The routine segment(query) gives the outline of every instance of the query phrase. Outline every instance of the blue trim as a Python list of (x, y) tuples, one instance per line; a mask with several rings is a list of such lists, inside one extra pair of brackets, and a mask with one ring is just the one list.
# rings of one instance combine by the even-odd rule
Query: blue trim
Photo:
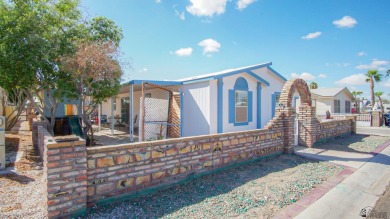
[(248, 84), (245, 78), (241, 77), (239, 77), (238, 79), (237, 77), (234, 87), (235, 90), (243, 90), (247, 91), (248, 89)]
[(142, 84), (142, 82), (146, 82), (155, 84), (160, 85), (182, 85), (182, 82), (176, 81), (165, 81), (149, 80), (133, 80), (128, 83), (129, 84)]
[(286, 81), (288, 80), (272, 68), (269, 66), (267, 66), (268, 69), (278, 77), (284, 81)]
[[(188, 84), (201, 82), (206, 81), (213, 80), (225, 77), (230, 76), (241, 73), (253, 70), (264, 67), (268, 67), (273, 64), (271, 63), (273, 62), (267, 62), (269, 63), (260, 64), (249, 67), (239, 69), (235, 69), (230, 71), (228, 71), (225, 73), (219, 73), (221, 74), (216, 73), (216, 75), (211, 75), (210, 77), (210, 74), (205, 76), (188, 80), (182, 81), (183, 84)], [(262, 79), (265, 83), (266, 81)], [(257, 77), (254, 78), (258, 79)], [(267, 87), (269, 84), (267, 81), (268, 84)]]
[(183, 95), (184, 97), (183, 92), (184, 91), (180, 90), (180, 137), (183, 137), (183, 120), (184, 122), (183, 117), (183, 105), (184, 101), (182, 100), (184, 100)]
[(223, 131), (223, 79), (221, 78), (222, 79), (218, 79), (218, 86), (217, 103), (217, 131), (218, 133), (222, 133)]
[(253, 120), (253, 93), (252, 91), (248, 91), (248, 122), (252, 122)]
[(261, 109), (261, 89), (262, 91), (261, 83), (258, 82), (257, 85), (257, 129), (260, 129), (261, 127), (261, 114), (262, 116)]
[(209, 77), (205, 78), (195, 79), (184, 81), (183, 80), (182, 84), (189, 84), (202, 82), (209, 81), (214, 79), (214, 77)]
[(260, 82), (266, 85), (266, 86), (270, 86), (270, 83), (259, 76), (253, 72), (251, 71), (247, 71), (246, 73), (250, 75), (256, 79)]
[(276, 96), (281, 94), (281, 92), (274, 92), (276, 93), (272, 94), (272, 117), (276, 116), (275, 115), (276, 101)]

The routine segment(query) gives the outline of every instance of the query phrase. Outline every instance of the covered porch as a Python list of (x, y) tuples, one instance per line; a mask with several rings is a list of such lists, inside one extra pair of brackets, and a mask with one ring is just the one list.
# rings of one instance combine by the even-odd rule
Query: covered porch
[(109, 145), (133, 142), (139, 142), (181, 137), (182, 133), (181, 128), (182, 109), (181, 105), (182, 97), (182, 93), (180, 89), (181, 82), (173, 81), (161, 81), (139, 80), (134, 80), (122, 85), (117, 95), (101, 104), (98, 111), (98, 122), (95, 127), (96, 131), (94, 136), (98, 144), (103, 145)]

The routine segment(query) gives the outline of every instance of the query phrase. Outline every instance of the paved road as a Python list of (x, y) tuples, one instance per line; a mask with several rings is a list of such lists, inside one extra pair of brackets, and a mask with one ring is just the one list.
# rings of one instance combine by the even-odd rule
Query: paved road
[(390, 127), (365, 127), (357, 126), (357, 131), (356, 129), (357, 134), (375, 135), (384, 136), (390, 136)]
[(318, 200), (303, 211), (296, 217), (304, 219), (309, 218), (315, 219), (340, 218), (361, 218), (359, 215), (362, 209), (368, 206), (375, 206), (375, 204), (385, 191), (390, 181), (390, 145), (388, 147), (364, 164), (350, 176), (344, 180)]

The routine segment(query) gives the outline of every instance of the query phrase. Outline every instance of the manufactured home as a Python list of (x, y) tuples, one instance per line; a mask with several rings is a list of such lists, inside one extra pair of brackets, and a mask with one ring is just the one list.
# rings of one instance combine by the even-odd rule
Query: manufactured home
[(184, 137), (258, 129), (263, 128), (275, 114), (275, 107), (286, 79), (271, 67), (272, 63), (267, 63), (238, 68), (176, 80), (169, 81), (133, 80), (123, 85), (117, 96), (110, 99), (103, 103), (101, 109), (101, 114), (117, 119), (114, 121), (129, 125), (130, 137), (132, 141), (138, 136), (139, 141), (168, 138), (169, 137)]

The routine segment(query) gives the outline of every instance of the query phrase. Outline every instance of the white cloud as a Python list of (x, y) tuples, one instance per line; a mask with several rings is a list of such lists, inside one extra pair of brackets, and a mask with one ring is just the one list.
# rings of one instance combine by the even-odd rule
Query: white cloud
[(390, 79), (388, 79), (388, 80), (381, 83), (380, 84), (385, 87), (390, 87)]
[(214, 14), (219, 15), (224, 13), (225, 12), (227, 0), (190, 0), (191, 4), (192, 5), (187, 6), (186, 8), (189, 13), (196, 16), (207, 16), (212, 17)]
[(218, 52), (221, 46), (222, 45), (218, 42), (210, 38), (208, 39), (206, 39), (200, 42), (199, 43), (198, 45), (202, 47), (203, 47), (203, 54), (206, 55), (211, 55), (208, 53)]
[(310, 33), (305, 36), (302, 36), (302, 39), (304, 39), (308, 40), (313, 39), (318, 37), (323, 33), (319, 32), (312, 32), (314, 33)]
[(238, 0), (237, 3), (237, 9), (242, 10), (244, 9), (249, 5), (255, 2), (255, 0)]
[(295, 73), (291, 73), (291, 78), (299, 78), (309, 81), (313, 81), (316, 77), (313, 75), (309, 73), (305, 72), (304, 72), (300, 74)]
[(355, 26), (358, 22), (352, 17), (349, 16), (345, 16), (341, 18), (341, 19), (333, 21), (333, 24), (337, 26), (335, 27), (342, 28), (351, 28)]
[(155, 0), (156, 3), (161, 3), (161, 0)]
[(179, 17), (181, 20), (185, 20), (185, 12), (184, 11), (180, 13), (178, 10), (175, 10), (175, 15)]
[(325, 74), (319, 74), (318, 77), (321, 78), (326, 78), (328, 76)]
[(359, 56), (366, 56), (368, 54), (363, 51), (361, 51), (356, 54)]
[(361, 70), (370, 69), (380, 70), (381, 71), (386, 70), (386, 67), (384, 67), (389, 65), (389, 61), (383, 60), (372, 59), (374, 60), (369, 64), (361, 64), (357, 66), (356, 67), (356, 68)]
[(147, 72), (149, 70), (147, 68), (143, 68), (139, 70), (138, 71), (142, 73), (144, 72)]
[(346, 85), (350, 86), (357, 85), (362, 85), (366, 84), (366, 76), (363, 74), (355, 74), (348, 76), (337, 81), (335, 83), (339, 85)]
[(189, 47), (190, 48), (181, 48), (175, 51), (174, 53), (178, 56), (191, 56), (193, 51), (193, 49)]

